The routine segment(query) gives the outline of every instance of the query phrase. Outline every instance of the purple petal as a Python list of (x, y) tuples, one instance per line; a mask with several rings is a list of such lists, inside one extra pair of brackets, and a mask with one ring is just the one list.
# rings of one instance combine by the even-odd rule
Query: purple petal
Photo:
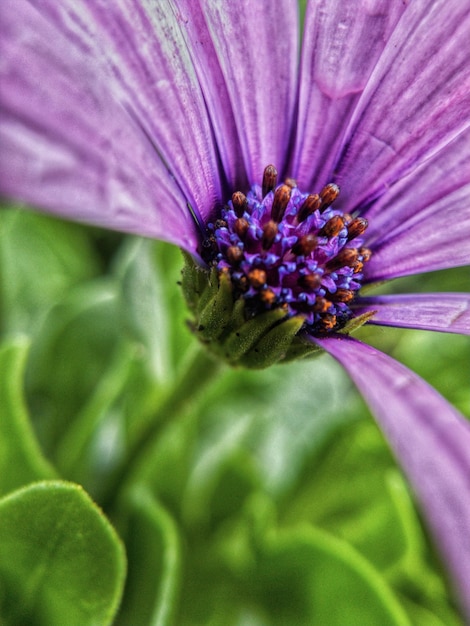
[[(421, 221), (433, 209), (430, 209), (436, 202), (460, 188), (470, 184), (470, 128), (468, 128), (424, 163), (391, 187), (375, 202), (361, 212), (369, 221), (367, 232), (367, 245), (380, 244), (394, 234), (396, 229), (403, 230), (403, 226)], [(439, 222), (445, 219), (453, 222), (453, 214), (449, 213), (443, 215)]]
[(261, 181), (265, 166), (272, 162), (282, 173), (285, 169), (290, 137), (294, 104), (296, 96), (298, 41), (298, 5), (290, 0), (272, 0), (268, 2), (254, 2), (250, 0), (233, 0), (225, 2), (214, 0), (200, 0), (209, 30), (211, 34), (228, 90), (249, 180), (253, 182)]
[(430, 386), (412, 372), (386, 355), (349, 337), (332, 338), (314, 340), (339, 361), (348, 372), (374, 413), (397, 457), (408, 476), (426, 515), (427, 522), (434, 534), (437, 545), (452, 575), (466, 614), (470, 616), (470, 424)]
[(428, 294), (384, 295), (379, 296), (361, 297), (356, 300), (355, 312), (359, 315), (374, 310), (375, 314), (369, 323), (390, 326), (419, 329), (462, 334), (470, 334), (470, 295), (465, 293), (436, 293)]
[(433, 203), (389, 233), (385, 232), (379, 243), (374, 243), (371, 247), (373, 251), (372, 257), (365, 267), (365, 278), (367, 282), (374, 282), (406, 275), (412, 275), (442, 269), (456, 267), (470, 264), (470, 183)]
[[(86, 56), (88, 64), (102, 74), (101, 79), (112, 96), (133, 116), (154, 145), (182, 188), (186, 198), (203, 217), (207, 217), (221, 193), (216, 152), (204, 100), (190, 56), (176, 18), (168, 1), (153, 3), (134, 0), (117, 0), (112, 3), (81, 0), (65, 0), (59, 3), (49, 0), (32, 0), (41, 17), (63, 34), (69, 44), (51, 44), (60, 56), (64, 47), (72, 46)], [(49, 92), (49, 77), (44, 75), (36, 77)], [(80, 106), (78, 102), (69, 102), (69, 106)], [(82, 90), (88, 86), (82, 79)], [(43, 21), (38, 14), (37, 22)]]
[(245, 171), (241, 148), (229, 94), (211, 37), (198, 1), (194, 0), (173, 0), (177, 19), (188, 46), (209, 113), (214, 134), (223, 167), (224, 176), (231, 193), (235, 189), (249, 189), (249, 183)]
[(335, 161), (342, 144), (343, 137), (352, 113), (372, 71), (397, 21), (407, 7), (406, 2), (345, 2), (341, 0), (316, 0), (308, 3), (305, 20), (305, 34), (303, 43), (299, 99), (298, 128), (291, 167), (292, 176), (298, 178), (300, 185), (309, 190), (318, 189), (330, 181)]
[(428, 2), (418, 0), (412, 3), (399, 21), (384, 50), (361, 97), (346, 136), (343, 150), (335, 169), (346, 208), (350, 210), (381, 194), (387, 188), (448, 143), (469, 125), (470, 95), (470, 66), (468, 52), (468, 35), (470, 28), (470, 13), (467, 3), (457, 0), (436, 0)]
[(2, 7), (2, 29), (0, 39), (0, 78), (2, 85), (0, 92), (0, 187), (1, 193), (41, 207), (63, 216), (121, 230), (162, 238), (194, 251), (198, 234), (187, 210), (185, 198), (167, 172), (154, 148), (140, 128), (109, 92), (107, 83), (95, 64), (28, 3), (4, 0)]

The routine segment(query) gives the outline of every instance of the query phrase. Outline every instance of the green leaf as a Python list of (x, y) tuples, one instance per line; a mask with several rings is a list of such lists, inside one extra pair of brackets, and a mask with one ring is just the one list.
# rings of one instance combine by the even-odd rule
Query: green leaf
[(408, 618), (382, 576), (350, 545), (321, 530), (308, 526), (271, 534), (259, 555), (252, 582), (257, 595), (268, 610), (273, 625), (326, 624), (333, 626), (357, 625), (366, 626), (411, 626)]
[(97, 383), (105, 374), (115, 354), (120, 338), (117, 320), (119, 313), (115, 285), (110, 281), (103, 280), (85, 283), (67, 291), (63, 299), (57, 302), (48, 312), (41, 327), (41, 331), (32, 344), (26, 377), (28, 395), (38, 426), (38, 432), (45, 449), (52, 454), (53, 447), (80, 410), (84, 409), (90, 397), (95, 391)]
[(70, 479), (81, 482), (84, 474), (83, 465), (88, 466), (88, 471), (92, 473), (96, 469), (90, 461), (90, 451), (87, 450), (95, 437), (105, 415), (110, 412), (119, 395), (123, 393), (129, 380), (131, 370), (135, 360), (134, 351), (126, 344), (118, 344), (110, 364), (99, 381), (82, 410), (68, 429), (56, 448), (55, 457), (58, 468)]
[(56, 478), (56, 472), (44, 457), (40, 448), (29, 420), (23, 397), (23, 378), (29, 343), (26, 338), (19, 337), (3, 344), (0, 351), (0, 494), (4, 494), (30, 482), (43, 479)]
[(120, 301), (121, 312), (127, 329), (134, 339), (140, 342), (145, 351), (149, 367), (156, 382), (164, 384), (170, 382), (186, 351), (191, 337), (185, 322), (188, 316), (181, 291), (175, 285), (181, 278), (181, 270), (183, 259), (179, 249), (169, 244), (140, 238), (127, 238), (115, 267), (115, 272), (121, 288)]
[(228, 431), (226, 442), (221, 442), (211, 450), (212, 454), (207, 454), (194, 469), (190, 476), (184, 496), (183, 505), (183, 516), (186, 524), (190, 523), (192, 528), (197, 528), (200, 533), (203, 528), (217, 527), (222, 524), (225, 520), (237, 515), (252, 492), (260, 488), (260, 479), (259, 472), (254, 459), (242, 445), (243, 441), (248, 433), (249, 422), (242, 420), (246, 424), (241, 424), (241, 428)]
[(63, 294), (64, 290), (96, 274), (98, 264), (84, 229), (75, 225), (28, 211), (23, 209), (17, 210), (3, 210), (0, 214), (0, 298), (2, 302), (1, 325), (6, 332), (30, 331), (38, 327), (44, 313), (55, 299)]
[[(298, 490), (290, 500), (290, 506), (286, 511), (286, 523), (300, 519), (306, 519), (344, 538), (350, 542), (380, 569), (389, 568), (402, 558), (407, 546), (402, 520), (390, 495), (386, 479), (388, 473), (395, 465), (376, 426), (366, 420), (346, 426), (342, 431), (336, 432), (320, 457), (314, 458), (304, 469), (303, 481), (296, 486)], [(388, 541), (383, 541), (385, 535)]]
[(114, 530), (99, 509), (80, 486), (58, 481), (46, 481), (31, 485), (15, 492), (0, 501), (0, 622), (6, 626), (105, 626), (111, 623), (119, 603), (125, 576), (125, 558), (122, 546)]
[(384, 577), (350, 544), (308, 524), (301, 524), (281, 531), (275, 526), (276, 512), (274, 503), (262, 492), (257, 492), (243, 508), (243, 517), (228, 520), (215, 536), (215, 541), (206, 544), (199, 534), (193, 537), (193, 544), (188, 546), (188, 571), (186, 575), (180, 624), (237, 624), (252, 623), (267, 626), (378, 626), (411, 626), (410, 621)]
[[(322, 446), (327, 434), (337, 430), (338, 423), (351, 420), (355, 404), (350, 391), (350, 385), (339, 366), (332, 360), (320, 358), (316, 360), (280, 365), (260, 371), (228, 369), (203, 396), (200, 411), (199, 455), (214, 457), (214, 451), (221, 447), (225, 454), (233, 452), (234, 435), (246, 420), (250, 421), (249, 429), (238, 444), (242, 449), (252, 451), (269, 492), (285, 492), (289, 485), (298, 481), (298, 474), (304, 463), (304, 459)], [(308, 481), (313, 478), (314, 474), (309, 474)]]
[(181, 565), (181, 551), (179, 534), (174, 521), (148, 490), (140, 486), (133, 489), (127, 499), (129, 514), (126, 536), (126, 541), (129, 558), (129, 574), (122, 609), (119, 614), (117, 624), (123, 626), (147, 625), (152, 626), (170, 626), (174, 621), (180, 587)]
[(289, 525), (302, 520), (307, 520), (344, 539), (381, 571), (388, 582), (400, 596), (410, 615), (413, 624), (427, 626), (427, 622), (419, 620), (415, 614), (422, 608), (424, 616), (428, 610), (450, 625), (460, 623), (452, 606), (451, 595), (446, 588), (407, 486), (378, 429), (371, 421), (361, 420), (337, 431), (321, 454), (305, 466), (303, 479), (283, 507), (283, 524)]

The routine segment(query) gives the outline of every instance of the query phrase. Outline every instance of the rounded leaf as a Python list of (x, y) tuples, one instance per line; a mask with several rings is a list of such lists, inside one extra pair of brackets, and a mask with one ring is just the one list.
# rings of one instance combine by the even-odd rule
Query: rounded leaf
[(43, 481), (18, 490), (0, 501), (0, 622), (6, 626), (25, 624), (32, 626), (104, 626), (111, 623), (119, 603), (125, 576), (125, 556), (120, 540), (102, 513), (80, 486), (59, 481)]

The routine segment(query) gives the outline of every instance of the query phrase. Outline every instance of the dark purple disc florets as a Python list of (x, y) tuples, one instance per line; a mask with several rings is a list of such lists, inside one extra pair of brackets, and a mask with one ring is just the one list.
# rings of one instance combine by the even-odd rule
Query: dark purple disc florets
[(220, 218), (208, 225), (208, 236), (204, 243), (205, 258), (208, 263), (217, 266), (218, 270), (229, 273), (236, 297), (244, 297), (246, 310), (254, 315), (263, 311), (282, 307), (288, 316), (300, 315), (304, 317), (306, 330), (314, 335), (341, 329), (353, 315), (350, 306), (361, 286), (363, 264), (370, 258), (370, 251), (363, 247), (361, 236), (367, 228), (367, 220), (345, 214), (332, 206), (339, 193), (339, 188), (334, 184), (329, 184), (318, 194), (307, 194), (300, 191), (292, 179), (276, 187), (277, 172), (272, 165), (265, 169), (262, 186), (254, 185), (246, 196), (240, 192), (234, 193), (230, 202), (221, 211)]

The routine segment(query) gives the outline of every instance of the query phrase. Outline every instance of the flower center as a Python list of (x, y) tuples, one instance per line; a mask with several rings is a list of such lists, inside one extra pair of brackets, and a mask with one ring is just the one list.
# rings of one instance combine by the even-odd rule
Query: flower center
[(368, 225), (366, 218), (351, 216), (332, 206), (339, 193), (339, 187), (333, 183), (328, 184), (317, 194), (302, 193), (291, 178), (277, 186), (277, 170), (270, 164), (264, 171), (262, 186), (254, 185), (247, 195), (237, 190), (221, 212), (220, 218), (208, 225), (208, 235), (203, 244), (203, 257), (208, 264), (229, 275), (235, 298), (244, 298), (246, 310), (251, 317), (280, 307), (288, 317), (301, 315), (304, 319), (304, 328), (310, 334), (323, 334), (342, 329), (353, 315), (350, 306), (361, 286), (363, 264), (370, 258), (371, 251), (363, 246), (362, 236)]

